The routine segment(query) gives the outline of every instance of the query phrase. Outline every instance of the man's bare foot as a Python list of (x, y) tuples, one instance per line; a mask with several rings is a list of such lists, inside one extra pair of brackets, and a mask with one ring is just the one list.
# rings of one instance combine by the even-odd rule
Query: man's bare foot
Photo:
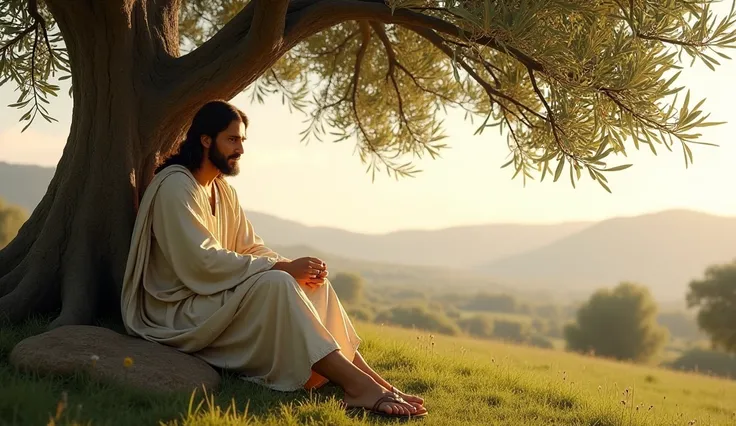
[(378, 400), (385, 396), (394, 396), (397, 401), (389, 401), (381, 403), (376, 409), (390, 415), (406, 416), (419, 414), (417, 408), (410, 404), (406, 401), (402, 401), (396, 394), (384, 388), (376, 383), (375, 386), (370, 386), (360, 393), (353, 395), (346, 393), (343, 400), (348, 408), (359, 408), (372, 409)]

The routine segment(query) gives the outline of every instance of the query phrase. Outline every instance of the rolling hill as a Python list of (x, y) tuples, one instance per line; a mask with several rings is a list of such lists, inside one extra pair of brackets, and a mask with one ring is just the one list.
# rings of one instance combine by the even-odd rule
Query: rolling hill
[(10, 204), (14, 204), (22, 207), (30, 213), (38, 203), (46, 192), (49, 183), (53, 176), (54, 170), (53, 168), (31, 165), (11, 164), (0, 161), (0, 197)]
[(478, 264), (539, 248), (587, 227), (589, 223), (569, 223), (550, 225), (491, 224), (487, 225), (456, 227), (437, 230), (410, 230), (381, 234), (362, 234), (334, 228), (306, 226), (297, 222), (281, 219), (261, 212), (248, 211), (247, 215), (257, 231), (267, 243), (283, 245), (307, 245), (322, 251), (339, 254), (340, 256), (370, 261), (409, 265), (442, 266), (457, 268), (469, 268)]
[[(330, 271), (330, 277), (334, 278), (335, 274), (342, 272), (355, 272), (360, 274), (371, 287), (410, 288), (431, 292), (450, 293), (460, 290), (465, 291), (484, 291), (519, 294), (524, 290), (513, 290), (500, 284), (489, 276), (477, 271), (440, 266), (420, 266), (368, 261), (342, 257), (337, 255), (320, 251), (312, 247), (302, 245), (290, 246), (270, 245), (270, 247), (282, 255), (292, 259), (305, 256), (315, 256), (326, 262)], [(524, 294), (529, 298), (538, 298), (540, 294)]]
[(671, 210), (663, 212), (626, 218), (618, 218), (607, 220), (541, 248), (484, 264), (478, 268), (504, 282), (517, 282), (547, 288), (562, 287), (566, 289), (590, 290), (605, 286), (613, 286), (623, 280), (635, 281), (648, 286), (659, 300), (683, 299), (690, 280), (700, 277), (709, 264), (728, 262), (736, 257), (736, 217), (722, 217), (685, 210)]

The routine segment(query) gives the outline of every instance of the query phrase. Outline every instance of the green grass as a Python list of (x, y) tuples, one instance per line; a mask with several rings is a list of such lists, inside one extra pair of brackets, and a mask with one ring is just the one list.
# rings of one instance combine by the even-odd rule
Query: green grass
[[(636, 425), (689, 425), (727, 425), (736, 423), (736, 382), (654, 368), (626, 364), (546, 350), (447, 336), (432, 336), (414, 331), (360, 323), (357, 328), (366, 341), (361, 351), (370, 363), (390, 381), (406, 391), (421, 394), (426, 400), (431, 415), (420, 423), (428, 425), (572, 425), (591, 426)], [(81, 424), (104, 425), (148, 425), (162, 423), (171, 425), (320, 424), (339, 425), (387, 423), (383, 420), (348, 417), (336, 405), (342, 393), (332, 386), (314, 393), (300, 392), (287, 394), (269, 391), (233, 377), (226, 377), (220, 390), (205, 402), (201, 391), (196, 394), (190, 408), (190, 395), (152, 395), (90, 380), (81, 375), (61, 378), (43, 377), (16, 372), (6, 362), (11, 347), (24, 336), (41, 330), (38, 323), (22, 328), (0, 329), (0, 425), (44, 425), (55, 412), (62, 394), (66, 392), (66, 408), (58, 424)]]

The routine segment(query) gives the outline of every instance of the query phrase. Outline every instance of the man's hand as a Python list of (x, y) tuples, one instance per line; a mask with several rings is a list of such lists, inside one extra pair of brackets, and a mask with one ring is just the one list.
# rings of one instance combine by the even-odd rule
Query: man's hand
[(277, 262), (272, 268), (272, 270), (281, 270), (290, 274), (299, 284), (307, 286), (311, 288), (315, 288), (323, 285), (328, 273), (326, 264), (320, 259), (313, 257), (302, 257), (289, 262)]

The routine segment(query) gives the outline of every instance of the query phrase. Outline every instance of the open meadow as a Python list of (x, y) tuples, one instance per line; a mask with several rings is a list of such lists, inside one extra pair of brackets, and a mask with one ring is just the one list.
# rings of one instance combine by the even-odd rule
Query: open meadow
[[(727, 425), (736, 423), (736, 382), (699, 375), (604, 360), (556, 351), (453, 336), (432, 335), (425, 332), (358, 322), (357, 326), (364, 339), (362, 350), (369, 362), (390, 381), (407, 392), (418, 393), (424, 397), (431, 414), (419, 424), (434, 425), (560, 425), (603, 426), (626, 425)], [(123, 386), (90, 381), (81, 374), (75, 377), (43, 377), (17, 372), (8, 364), (7, 357), (14, 344), (25, 335), (42, 331), (43, 324), (35, 323), (22, 328), (0, 328), (0, 425), (197, 425), (322, 424), (326, 425), (385, 424), (386, 420), (345, 414), (338, 406), (340, 392), (332, 385), (310, 395), (306, 392), (286, 394), (266, 390), (228, 376), (222, 386), (208, 401), (203, 401), (203, 391), (196, 392), (190, 406), (190, 395), (154, 395), (128, 389)], [(64, 394), (66, 399), (60, 414), (52, 423)]]

